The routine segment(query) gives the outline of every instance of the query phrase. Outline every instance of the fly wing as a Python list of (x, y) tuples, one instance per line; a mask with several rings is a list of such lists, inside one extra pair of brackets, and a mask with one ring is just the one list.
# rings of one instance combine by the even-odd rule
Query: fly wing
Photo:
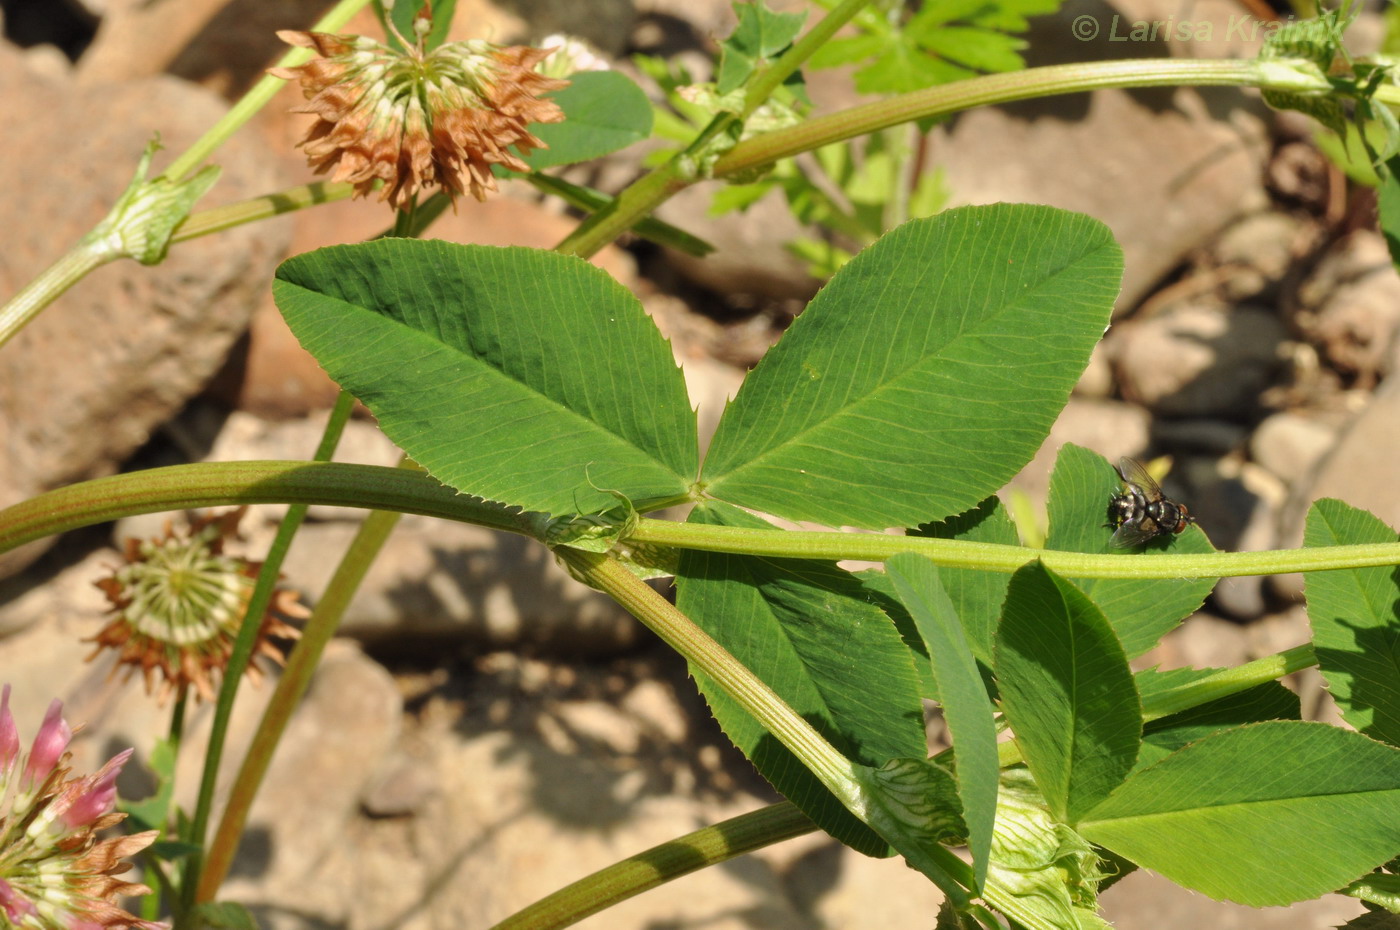
[(1111, 545), (1116, 548), (1131, 548), (1146, 542), (1158, 535), (1156, 523), (1149, 518), (1144, 517), (1137, 521), (1122, 524), (1115, 531), (1110, 540)]
[(1136, 486), (1142, 491), (1145, 498), (1150, 501), (1161, 501), (1164, 496), (1158, 484), (1141, 463), (1129, 457), (1121, 457), (1118, 471), (1124, 482)]

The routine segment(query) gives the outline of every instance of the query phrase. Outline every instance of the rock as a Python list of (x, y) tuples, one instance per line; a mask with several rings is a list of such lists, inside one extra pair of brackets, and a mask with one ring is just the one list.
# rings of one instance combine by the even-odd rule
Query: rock
[[(527, 539), (463, 524), (406, 515), (390, 537), (347, 610), (338, 632), (359, 640), (377, 655), (442, 655), (444, 648), (457, 655), (518, 646), (557, 655), (595, 656), (615, 654), (635, 646), (642, 636), (642, 626), (611, 600), (574, 582), (543, 547)], [(283, 567), (288, 584), (306, 593), (303, 598), (314, 605), (358, 528), (353, 523), (305, 524)]]
[(1382, 236), (1370, 230), (1358, 230), (1350, 235), (1322, 260), (1313, 275), (1299, 290), (1299, 299), (1305, 308), (1297, 317), (1298, 325), (1330, 364), (1366, 388), (1372, 385), (1389, 370), (1400, 325), (1400, 281)]
[[(0, 357), (0, 442), (10, 451), (0, 472), (0, 505), (8, 505), (43, 490), (110, 473), (204, 386), (244, 327), (286, 245), (285, 225), (275, 220), (176, 245), (163, 264), (149, 268), (124, 260), (97, 270), (71, 289), (19, 334)], [(0, 170), (12, 181), (6, 201), (8, 237), (0, 251), (0, 295), (9, 296), (67, 250), (106, 213), (126, 185), (145, 145), (158, 130), (169, 150), (181, 151), (223, 114), (224, 105), (200, 90), (166, 77), (86, 89), (36, 78), (0, 47), (0, 85), (6, 86), (14, 125), (0, 154)], [(276, 186), (276, 175), (257, 139), (240, 136), (217, 153), (224, 173), (201, 207), (246, 198)], [(22, 561), (15, 552), (6, 562), (10, 572)], [(169, 160), (166, 152), (157, 157), (156, 172)]]
[(1259, 424), (1250, 438), (1249, 451), (1254, 461), (1290, 486), (1299, 482), (1337, 442), (1338, 426), (1316, 417), (1286, 411), (1272, 415)]
[(667, 249), (667, 262), (694, 283), (730, 298), (761, 300), (810, 300), (821, 283), (807, 272), (807, 263), (788, 250), (787, 243), (812, 233), (794, 217), (783, 194), (775, 189), (744, 210), (711, 217), (708, 210), (716, 191), (713, 185), (700, 184), (687, 188), (665, 202), (655, 213), (660, 219), (675, 224), (715, 246), (714, 252), (702, 258)]
[(1248, 215), (1226, 229), (1209, 249), (1209, 260), (1221, 278), (1222, 295), (1229, 301), (1236, 302), (1252, 298), (1267, 301), (1275, 295), (1279, 284), (1292, 267), (1301, 252), (1300, 244), (1310, 230), (1298, 218), (1286, 213), (1271, 211)]
[[(1001, 107), (980, 107), (960, 114), (930, 136), (928, 168), (942, 170), (955, 203), (1032, 202), (1079, 211), (1106, 222), (1125, 250), (1125, 277), (1118, 307), (1128, 309), (1183, 258), (1237, 218), (1265, 207), (1262, 173), (1270, 147), (1265, 111), (1249, 92), (1235, 88), (1179, 88), (1052, 96)], [(1228, 0), (1207, 0), (1192, 5), (1190, 20), (1215, 24), (1213, 42), (1162, 43), (1111, 41), (1112, 17), (1118, 13), (1120, 33), (1133, 20), (1181, 19), (1181, 9), (1166, 0), (1069, 0), (1054, 14), (1032, 18), (1027, 61), (1032, 65), (1177, 54), (1190, 57), (1252, 55), (1245, 47), (1229, 49), (1228, 22), (1240, 16), (1239, 7)], [(1073, 29), (1087, 17), (1099, 33), (1091, 38)]]
[(1160, 419), (1152, 424), (1153, 445), (1179, 453), (1224, 455), (1244, 445), (1249, 432), (1242, 425), (1214, 419), (1188, 419), (1176, 420)]
[(1395, 428), (1400, 419), (1400, 378), (1385, 379), (1376, 391), (1370, 404), (1341, 435), (1333, 448), (1319, 463), (1310, 480), (1298, 484), (1282, 519), (1281, 543), (1287, 547), (1301, 544), (1304, 521), (1310, 503), (1321, 498), (1338, 498), (1353, 506), (1367, 510), (1391, 526), (1400, 526), (1400, 484), (1394, 480), (1395, 463), (1400, 460), (1400, 431)]
[(266, 864), (271, 885), (310, 873), (345, 841), (347, 829), (358, 819), (362, 798), (379, 776), (401, 732), (402, 700), (389, 673), (343, 640), (327, 648), (307, 693), (290, 722), (249, 816), (248, 833), (274, 837)]
[(1092, 449), (1115, 463), (1123, 456), (1139, 456), (1148, 444), (1149, 415), (1141, 408), (1118, 401), (1087, 400), (1072, 396), (1052, 427), (1049, 435), (1032, 460), (1000, 493), (1004, 494), (1013, 489), (1026, 493), (1042, 514), (1051, 471), (1061, 445), (1070, 442)]
[(1267, 309), (1246, 305), (1227, 309), (1206, 301), (1173, 305), (1145, 320), (1128, 322), (1110, 330), (1111, 351), (1124, 397), (1166, 417), (1216, 417), (1246, 420), (1258, 406), (1260, 393), (1272, 380), (1281, 363), (1281, 350), (1288, 334), (1283, 323)]
[[(1242, 505), (1244, 523), (1232, 541), (1222, 532), (1212, 532), (1212, 540), (1217, 546), (1243, 552), (1269, 549), (1275, 544), (1279, 511), (1287, 495), (1287, 489), (1280, 480), (1259, 466), (1247, 463), (1239, 468), (1238, 488), (1226, 488), (1224, 494), (1207, 494), (1202, 501), (1223, 500), (1228, 504)], [(1267, 608), (1265, 576), (1222, 577), (1213, 590), (1213, 603), (1222, 612), (1236, 620), (1253, 620), (1263, 615)], [(1226, 527), (1239, 524), (1240, 514), (1227, 514)], [(1213, 512), (1207, 518), (1217, 518), (1217, 514)], [(1245, 500), (1252, 497), (1252, 504)]]

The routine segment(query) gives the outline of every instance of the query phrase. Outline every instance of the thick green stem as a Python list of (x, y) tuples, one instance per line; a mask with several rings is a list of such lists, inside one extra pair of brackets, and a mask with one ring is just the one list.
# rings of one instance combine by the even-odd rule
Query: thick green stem
[(1042, 67), (982, 76), (936, 86), (807, 120), (797, 126), (756, 136), (738, 144), (714, 165), (713, 176), (719, 178), (758, 169), (777, 160), (913, 120), (939, 117), (968, 109), (1040, 97), (1110, 88), (1134, 88), (1164, 86), (1248, 86), (1328, 93), (1332, 87), (1319, 72), (1316, 80), (1311, 79), (1303, 62), (1276, 61), (1268, 68), (1253, 60), (1133, 59)]
[[(200, 879), (203, 855), (212, 852), (203, 848), (228, 726), (238, 689), (261, 631), (262, 619), (271, 602), (287, 552), (308, 511), (308, 504), (292, 504), (283, 519), (261, 567), (237, 637), (224, 670), (210, 734), (196, 807), (190, 828), (189, 841), (200, 850), (190, 855), (182, 889), (186, 911), (195, 902), (194, 889)], [(354, 398), (342, 390), (332, 411), (313, 459), (318, 462), (329, 462), (353, 410)]]
[[(0, 553), (50, 535), (137, 514), (248, 503), (306, 503), (395, 510), (445, 518), (542, 539), (544, 528), (541, 516), (463, 495), (429, 478), (379, 466), (273, 461), (179, 465), (103, 478), (48, 492), (0, 511)], [(624, 543), (787, 558), (884, 560), (902, 552), (917, 552), (942, 565), (1009, 573), (1038, 558), (1051, 569), (1071, 577), (1172, 578), (1223, 577), (1400, 565), (1400, 543), (1337, 546), (1241, 553), (1101, 555), (942, 539), (830, 532), (767, 530), (679, 523), (643, 518)]]
[[(209, 130), (186, 151), (174, 160), (166, 170), (166, 176), (177, 180), (193, 173), (201, 163), (260, 110), (288, 82), (267, 74), (256, 84)], [(341, 0), (308, 30), (322, 32), (336, 32), (370, 0)], [(313, 56), (309, 49), (294, 49), (278, 61), (276, 66), (284, 68), (297, 66)]]
[(576, 549), (558, 548), (553, 552), (581, 581), (608, 594), (689, 662), (710, 678), (810, 769), (822, 783), (855, 812), (862, 807), (851, 763), (762, 681), (678, 609), (613, 558)]
[[(224, 813), (209, 848), (195, 896), (197, 903), (213, 900), (230, 867), (254, 799), (292, 715), (305, 692), (327, 644), (335, 632), (346, 608), (402, 513), (376, 510), (365, 519), (316, 607), (286, 665), (231, 788)], [(400, 467), (416, 471), (419, 467), (405, 458)]]
[(380, 466), (294, 461), (258, 462), (254, 461), (170, 466), (93, 480), (50, 491), (0, 511), (0, 553), (49, 535), (137, 514), (230, 505), (266, 503), (330, 504), (437, 516), (533, 536), (536, 529), (532, 516), (455, 492), (429, 477)]
[(818, 829), (815, 824), (792, 803), (785, 801), (705, 827), (608, 866), (555, 892), (495, 925), (494, 930), (559, 930), (629, 898), (700, 869)]

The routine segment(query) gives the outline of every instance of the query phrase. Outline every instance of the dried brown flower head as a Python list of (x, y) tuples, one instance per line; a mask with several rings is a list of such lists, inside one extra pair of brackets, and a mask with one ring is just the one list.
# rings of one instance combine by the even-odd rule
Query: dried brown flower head
[[(235, 536), (244, 508), (215, 517), (211, 515), (196, 521), (186, 533), (177, 533), (168, 524), (163, 537), (147, 540), (127, 539), (125, 551), (126, 564), (94, 583), (107, 595), (114, 617), (89, 641), (97, 644), (89, 660), (109, 648), (116, 651), (119, 666), (126, 666), (126, 677), (141, 669), (147, 691), (163, 702), (173, 691), (192, 686), (200, 699), (213, 700), (216, 678), (226, 666), (261, 565), (223, 553), (224, 541)], [(278, 589), (263, 618), (253, 653), (281, 664), (285, 655), (274, 639), (295, 639), (300, 633), (280, 618), (301, 618), (309, 615), (292, 591)], [(255, 662), (248, 663), (247, 674), (255, 680), (262, 675)]]
[(384, 182), (379, 199), (401, 209), (422, 189), (439, 185), (452, 197), (465, 192), (480, 200), (497, 187), (490, 168), (497, 163), (513, 171), (528, 171), (528, 166), (507, 147), (514, 145), (524, 156), (545, 145), (525, 128), (531, 123), (557, 123), (565, 117), (557, 104), (540, 96), (568, 85), (567, 81), (538, 74), (534, 67), (551, 51), (522, 46), (500, 47), (478, 39), (447, 43), (425, 54), (420, 48), (401, 54), (365, 37), (286, 31), (277, 33), (288, 44), (315, 50), (322, 56), (298, 67), (270, 70), (276, 76), (299, 81), (308, 103), (294, 111), (314, 114), (318, 118), (300, 145), (317, 173), (332, 172), (332, 180), (353, 183), (356, 196), (368, 196), (378, 181)]

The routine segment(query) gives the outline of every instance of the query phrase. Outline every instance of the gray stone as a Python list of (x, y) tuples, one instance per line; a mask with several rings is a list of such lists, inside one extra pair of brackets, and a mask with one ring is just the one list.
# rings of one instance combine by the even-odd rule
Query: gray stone
[(1338, 425), (1322, 418), (1286, 411), (1272, 415), (1259, 424), (1250, 438), (1249, 450), (1253, 460), (1289, 485), (1299, 482), (1333, 446), (1337, 442)]
[[(0, 353), (0, 445), (9, 450), (0, 472), (0, 505), (7, 505), (47, 489), (110, 473), (204, 386), (246, 324), (287, 242), (284, 225), (273, 221), (173, 246), (165, 263), (149, 268), (124, 260), (94, 271), (36, 318)], [(7, 298), (68, 249), (104, 215), (128, 182), (144, 146), (158, 130), (169, 150), (181, 151), (224, 113), (223, 103), (175, 79), (157, 78), (90, 89), (35, 78), (5, 49), (0, 48), (0, 85), (5, 86), (11, 121), (7, 144), (0, 148), (0, 173), (11, 180), (5, 204), (7, 236), (0, 251), (0, 294)], [(248, 197), (277, 186), (259, 140), (239, 137), (217, 153), (224, 173), (202, 207)], [(4, 563), (11, 572), (26, 560), (14, 552)], [(169, 160), (163, 152), (154, 170)]]
[(1281, 541), (1286, 547), (1300, 544), (1309, 503), (1321, 498), (1337, 498), (1353, 506), (1367, 510), (1391, 526), (1400, 526), (1400, 484), (1394, 480), (1395, 463), (1400, 460), (1400, 402), (1400, 379), (1388, 378), (1377, 389), (1370, 404), (1342, 434), (1333, 448), (1318, 465), (1310, 480), (1299, 484), (1287, 506), (1282, 523)]
[(1229, 227), (1209, 248), (1210, 263), (1216, 267), (1224, 296), (1232, 301), (1271, 296), (1293, 265), (1300, 251), (1301, 241), (1311, 229), (1292, 215), (1274, 211), (1251, 214)]
[[(1061, 95), (999, 107), (982, 107), (962, 113), (930, 136), (928, 168), (942, 170), (955, 203), (1031, 202), (1083, 212), (1106, 223), (1125, 250), (1125, 277), (1118, 307), (1130, 308), (1187, 255), (1239, 217), (1262, 209), (1267, 202), (1261, 179), (1270, 146), (1264, 110), (1252, 94), (1238, 88), (1167, 88), (1147, 90), (1100, 90), (1089, 94)], [(1169, 52), (1163, 43), (1109, 41), (1113, 15), (1120, 15), (1120, 32), (1133, 20), (1181, 19), (1180, 7), (1165, 0), (1069, 0), (1054, 14), (1033, 18), (1026, 56), (1031, 65), (1136, 57), (1159, 57)], [(1172, 52), (1190, 57), (1252, 54), (1244, 48), (1229, 49), (1228, 21), (1240, 15), (1238, 6), (1225, 0), (1204, 0), (1191, 6), (1191, 20), (1215, 23), (1216, 42), (1180, 43)], [(1092, 41), (1075, 32), (1076, 18), (1089, 17), (1100, 29)]]
[[(1244, 506), (1243, 525), (1234, 539), (1229, 540), (1216, 536), (1212, 537), (1217, 546), (1225, 545), (1235, 551), (1261, 551), (1275, 546), (1279, 510), (1286, 497), (1287, 489), (1279, 479), (1259, 466), (1245, 463), (1235, 478), (1243, 494), (1211, 495), (1205, 499), (1240, 500)], [(1238, 576), (1221, 578), (1213, 590), (1213, 602), (1220, 611), (1237, 620), (1253, 620), (1263, 615), (1267, 608), (1265, 576)]]
[(1260, 393), (1272, 381), (1281, 363), (1281, 350), (1288, 333), (1281, 319), (1266, 309), (1250, 306), (1225, 308), (1208, 301), (1175, 304), (1144, 320), (1127, 322), (1110, 330), (1111, 349), (1123, 395), (1162, 416), (1246, 418), (1258, 407)]
[(1088, 448), (1116, 463), (1122, 456), (1140, 456), (1148, 444), (1149, 416), (1142, 408), (1119, 401), (1091, 400), (1072, 396), (1052, 427), (1049, 435), (1032, 460), (1003, 490), (1003, 494), (1013, 489), (1025, 493), (1043, 514), (1050, 474), (1060, 447), (1069, 441)]
[[(340, 633), (360, 640), (377, 653), (440, 656), (445, 648), (457, 654), (523, 646), (553, 654), (592, 656), (615, 654), (633, 647), (640, 639), (642, 626), (610, 599), (573, 581), (543, 546), (523, 538), (468, 525), (409, 516), (402, 520), (375, 561), (341, 622)], [(305, 524), (283, 567), (287, 584), (306, 593), (304, 599), (314, 605), (358, 528), (348, 523)]]
[(1337, 245), (1298, 292), (1304, 308), (1297, 316), (1298, 326), (1332, 366), (1352, 378), (1362, 387), (1369, 387), (1389, 370), (1400, 326), (1400, 281), (1383, 238), (1371, 230), (1359, 230)]

